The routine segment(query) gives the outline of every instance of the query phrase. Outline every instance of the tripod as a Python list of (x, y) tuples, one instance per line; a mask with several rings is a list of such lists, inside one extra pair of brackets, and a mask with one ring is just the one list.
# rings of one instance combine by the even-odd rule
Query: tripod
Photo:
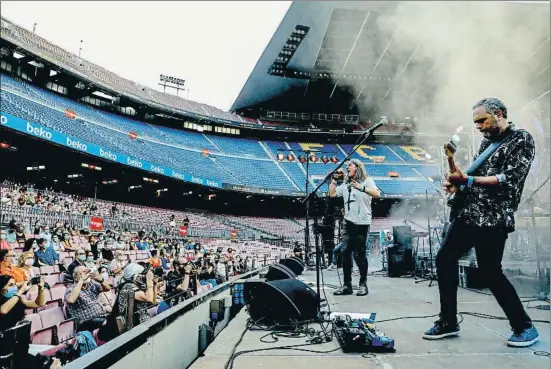
[(537, 240), (537, 231), (535, 215), (534, 209), (535, 205), (534, 197), (539, 191), (551, 178), (551, 173), (540, 186), (538, 186), (530, 195), (519, 207), (520, 208), (527, 204), (529, 205), (531, 222), (532, 227), (532, 240), (533, 246), (536, 252), (536, 260), (537, 274), (539, 278), (540, 288), (540, 292), (538, 298), (541, 301), (545, 301), (546, 299), (545, 295), (549, 296), (549, 291), (547, 282), (545, 280), (545, 274), (541, 266), (542, 254), (541, 246)]
[(428, 234), (429, 250), (429, 256), (430, 274), (428, 278), (424, 278), (417, 280), (416, 278), (415, 283), (421, 283), (426, 281), (430, 281), (428, 287), (431, 287), (434, 280), (438, 280), (434, 272), (433, 252), (432, 233), (430, 218), (429, 199), (428, 194), (428, 190), (426, 190), (426, 199), (427, 221)]

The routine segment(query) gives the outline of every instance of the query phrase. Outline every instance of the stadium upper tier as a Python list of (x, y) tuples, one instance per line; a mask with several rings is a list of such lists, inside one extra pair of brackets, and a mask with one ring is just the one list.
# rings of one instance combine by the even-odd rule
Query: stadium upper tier
[(130, 96), (157, 105), (161, 105), (165, 108), (173, 109), (198, 114), (205, 117), (210, 117), (239, 122), (251, 123), (251, 121), (242, 119), (238, 115), (223, 111), (215, 107), (185, 99), (158, 91), (126, 79), (63, 49), (39, 36), (1, 17), (1, 30), (3, 38), (49, 61), (54, 64), (73, 72), (82, 77), (114, 90), (124, 92)]
[[(317, 156), (327, 155), (342, 160), (350, 146), (333, 144), (280, 142), (266, 142), (249, 139), (232, 138), (179, 130), (153, 125), (97, 110), (54, 93), (5, 76), (1, 74), (1, 112), (29, 122), (19, 131), (46, 139), (45, 135), (37, 134), (41, 128), (67, 136), (67, 147), (80, 149), (72, 140), (78, 140), (99, 146), (97, 155), (109, 160), (121, 162), (116, 157), (123, 155), (177, 171), (235, 186), (249, 186), (261, 188), (296, 192), (304, 189), (306, 174), (304, 165), (299, 162), (277, 161), (277, 153), (282, 152), (286, 155), (291, 151), (296, 159), (302, 154), (300, 150), (311, 148), (322, 150)], [(362, 160), (386, 196), (391, 197), (412, 194), (423, 194), (427, 190), (434, 192), (434, 186), (422, 176), (438, 175), (438, 166), (425, 158), (426, 151), (422, 147), (374, 144), (362, 145), (354, 156)], [(336, 165), (332, 163), (324, 164), (320, 161), (309, 164), (312, 183), (324, 177), (326, 173)], [(159, 174), (169, 174), (152, 169)]]

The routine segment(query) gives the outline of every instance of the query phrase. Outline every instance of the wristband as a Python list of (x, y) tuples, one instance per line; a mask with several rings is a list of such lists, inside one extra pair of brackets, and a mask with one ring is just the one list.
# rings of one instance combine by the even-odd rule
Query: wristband
[(467, 187), (470, 188), (473, 186), (474, 182), (474, 178), (473, 176), (469, 176), (467, 182)]
[(362, 191), (363, 192), (365, 193), (366, 188), (367, 187), (363, 186)]

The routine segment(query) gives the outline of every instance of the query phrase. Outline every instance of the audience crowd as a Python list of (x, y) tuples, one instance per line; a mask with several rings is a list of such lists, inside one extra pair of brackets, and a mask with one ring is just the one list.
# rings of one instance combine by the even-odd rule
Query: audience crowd
[[(285, 250), (256, 241), (242, 242), (235, 240), (211, 239), (193, 240), (160, 232), (141, 230), (137, 232), (116, 229), (94, 232), (87, 227), (58, 222), (51, 224), (41, 221), (31, 222), (27, 219), (12, 219), (0, 235), (0, 332), (8, 332), (27, 326), (31, 345), (25, 348), (17, 347), (15, 351), (21, 350), (19, 357), (28, 357), (27, 351), (35, 345), (42, 345), (39, 357), (63, 356), (68, 361), (84, 354), (173, 306), (210, 289), (238, 275), (275, 261)], [(51, 201), (52, 206), (67, 206)], [(10, 343), (2, 340), (0, 347)]]

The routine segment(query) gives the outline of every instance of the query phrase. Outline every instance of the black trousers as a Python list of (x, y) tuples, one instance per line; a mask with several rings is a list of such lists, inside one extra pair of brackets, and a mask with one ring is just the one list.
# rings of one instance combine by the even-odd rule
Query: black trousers
[(441, 318), (455, 324), (457, 311), (458, 269), (457, 261), (474, 246), (477, 258), (478, 266), (489, 288), (506, 315), (512, 328), (518, 330), (529, 327), (532, 323), (523, 306), (513, 286), (503, 273), (501, 263), (508, 234), (506, 230), (495, 228), (477, 228), (468, 226), (458, 220), (452, 222), (436, 257), (436, 264), (440, 297), (441, 313)]
[(352, 283), (352, 257), (354, 257), (360, 273), (360, 278), (359, 285), (366, 284), (367, 278), (368, 264), (366, 250), (366, 242), (370, 227), (369, 225), (357, 225), (351, 222), (345, 220), (342, 242), (343, 242), (342, 252), (344, 285), (351, 287)]

